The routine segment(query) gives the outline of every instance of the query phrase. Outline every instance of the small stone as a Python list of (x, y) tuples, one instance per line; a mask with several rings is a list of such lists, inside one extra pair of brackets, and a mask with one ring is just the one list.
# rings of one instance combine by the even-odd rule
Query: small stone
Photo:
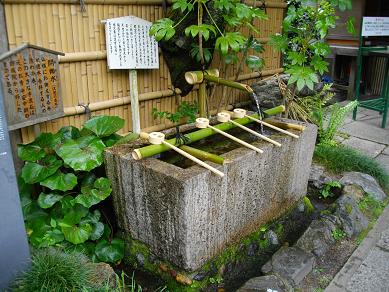
[(256, 256), (255, 255), (258, 250), (258, 246), (257, 243), (253, 242), (248, 246), (247, 255), (250, 257)]
[(336, 179), (327, 173), (325, 167), (321, 165), (316, 163), (312, 163), (309, 176), (309, 182), (308, 180), (309, 185), (310, 185), (317, 189), (322, 189), (326, 183), (327, 183)]
[(110, 288), (115, 288), (116, 284), (116, 274), (113, 269), (109, 264), (105, 263), (94, 263), (93, 265), (92, 263), (93, 270), (94, 270), (91, 277), (91, 281), (97, 286), (101, 286), (98, 284), (104, 285), (108, 283)]
[(360, 186), (363, 190), (374, 198), (379, 201), (383, 201), (386, 197), (386, 195), (382, 190), (376, 180), (371, 176), (370, 175), (358, 172), (348, 172), (343, 175), (343, 176), (340, 181), (342, 184), (346, 185), (350, 185), (352, 184)]
[(188, 286), (192, 284), (193, 281), (188, 277), (182, 274), (177, 274), (175, 278), (177, 282), (184, 285), (188, 285)]
[(289, 287), (286, 287), (284, 283), (280, 278), (275, 275), (268, 275), (266, 276), (256, 277), (249, 280), (240, 288), (236, 291), (239, 292), (247, 292), (264, 291), (264, 292), (268, 291), (272, 291), (283, 292), (290, 291)]
[(193, 280), (199, 281), (203, 281), (207, 275), (207, 273), (203, 271), (198, 273), (194, 276), (193, 275)]
[(266, 233), (266, 237), (269, 241), (271, 245), (279, 245), (279, 242), (277, 234), (274, 231), (270, 230)]
[(137, 253), (136, 255), (136, 259), (139, 265), (143, 267), (145, 262), (145, 258), (143, 254), (141, 253)]
[(359, 186), (358, 185), (350, 184), (351, 185), (347, 185), (343, 188), (342, 193), (343, 195), (351, 197), (357, 202), (359, 202), (364, 197), (364, 193), (363, 189)]
[(302, 213), (305, 211), (305, 207), (304, 203), (299, 203), (297, 209), (298, 207), (298, 211)]
[(262, 268), (262, 273), (270, 273), (279, 275), (286, 280), (293, 286), (299, 284), (304, 278), (307, 275), (311, 272), (314, 266), (315, 262), (315, 257), (310, 253), (308, 253), (297, 247), (281, 247), (272, 257), (270, 261)]
[(167, 265), (165, 264), (160, 264), (159, 269), (163, 272), (167, 272), (169, 270)]
[(389, 252), (389, 229), (387, 229), (381, 233), (381, 235), (380, 239), (377, 244), (377, 246), (384, 250), (385, 250)]

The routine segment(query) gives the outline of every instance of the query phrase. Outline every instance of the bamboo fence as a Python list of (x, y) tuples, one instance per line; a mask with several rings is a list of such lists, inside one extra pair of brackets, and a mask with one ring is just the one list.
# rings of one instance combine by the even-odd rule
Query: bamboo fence
[[(60, 60), (60, 73), (63, 99), (65, 110), (65, 117), (21, 129), (23, 142), (28, 142), (34, 139), (37, 131), (48, 132), (56, 131), (63, 126), (70, 125), (80, 127), (88, 117), (82, 105), (89, 105), (92, 115), (118, 115), (126, 120), (123, 133), (132, 131), (131, 118), (128, 70), (108, 70), (106, 60), (106, 49), (104, 25), (100, 22), (105, 19), (129, 15), (134, 15), (148, 20), (152, 22), (163, 17), (162, 1), (154, 0), (135, 1), (131, 0), (85, 0), (86, 11), (82, 12), (78, 0), (3, 0), (9, 45), (10, 50), (26, 42), (66, 53)], [(154, 120), (151, 113), (153, 107), (166, 111), (174, 111), (178, 103), (184, 100), (192, 102), (198, 98), (196, 88), (185, 98), (173, 93), (168, 69), (160, 53), (160, 70), (138, 70), (138, 79), (140, 99), (141, 128), (145, 130), (166, 128), (172, 125), (168, 121)], [(258, 21), (255, 25), (260, 29), (260, 37), (266, 49), (262, 55), (265, 60), (265, 69), (260, 73), (252, 73), (247, 67), (240, 73), (238, 81), (250, 84), (261, 77), (280, 73), (280, 54), (266, 44), (270, 35), (281, 31), (281, 25), (286, 5), (283, 0), (275, 0), (265, 2), (267, 12), (269, 19), (265, 21)], [(227, 89), (224, 93), (222, 88), (218, 86), (214, 99), (209, 102), (210, 111), (220, 105), (225, 107), (230, 104), (240, 103), (247, 100), (247, 95), (242, 92)], [(225, 72), (221, 72), (222, 77), (234, 79), (237, 71), (236, 66), (230, 66)], [(215, 57), (213, 67), (221, 69), (219, 59)], [(218, 101), (223, 94), (227, 97), (222, 102)], [(257, 5), (262, 5), (261, 1), (256, 1)]]

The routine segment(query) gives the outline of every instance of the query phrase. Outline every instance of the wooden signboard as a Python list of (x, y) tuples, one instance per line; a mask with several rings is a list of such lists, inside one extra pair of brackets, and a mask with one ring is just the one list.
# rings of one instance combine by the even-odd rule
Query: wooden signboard
[(363, 33), (361, 33), (363, 37), (372, 36), (389, 36), (389, 17), (363, 17), (362, 32)]
[(64, 55), (62, 53), (31, 45), (25, 44), (0, 56), (0, 78), (2, 82), (4, 100), (9, 130), (13, 130), (50, 120), (63, 116), (63, 102), (61, 97), (59, 73), (58, 55)]
[(149, 35), (149, 30), (152, 24), (152, 23), (140, 18), (133, 16), (127, 16), (125, 17), (116, 18), (106, 20), (106, 24), (105, 28), (106, 32), (107, 54), (108, 64), (109, 69), (158, 69), (159, 65), (158, 44), (154, 38)]
[(149, 36), (149, 30), (152, 23), (140, 18), (133, 16), (123, 17), (105, 20), (105, 25), (107, 52), (107, 62), (109, 69), (129, 69), (129, 75), (131, 106), (132, 129), (134, 133), (140, 133), (140, 121), (137, 78), (137, 69), (159, 69), (159, 63), (158, 43), (153, 37)]

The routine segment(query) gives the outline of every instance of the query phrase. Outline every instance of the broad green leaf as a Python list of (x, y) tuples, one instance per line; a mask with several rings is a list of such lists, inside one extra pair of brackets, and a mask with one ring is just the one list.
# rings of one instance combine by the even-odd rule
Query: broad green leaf
[(72, 190), (77, 184), (77, 178), (73, 173), (69, 173), (65, 174), (58, 170), (56, 173), (51, 176), (40, 182), (40, 185), (44, 186), (52, 190), (56, 190), (65, 191)]
[(52, 155), (43, 158), (39, 163), (33, 162), (27, 162), (22, 169), (21, 176), (26, 183), (31, 184), (37, 183), (42, 181), (48, 177), (52, 175), (62, 166), (62, 162), (56, 159), (56, 157)]
[(271, 35), (270, 38), (269, 45), (273, 46), (276, 50), (284, 52), (288, 47), (288, 39), (284, 36), (280, 34), (275, 34), (277, 35)]
[(230, 0), (215, 0), (214, 2), (213, 0), (214, 7), (215, 9), (224, 10), (228, 12), (229, 10), (234, 8), (234, 2)]
[(222, 36), (218, 37), (215, 44), (215, 48), (221, 51), (222, 55), (226, 55), (230, 49), (233, 51), (237, 52), (241, 49), (240, 48), (244, 46), (247, 40), (241, 33), (237, 32), (229, 32)]
[(246, 59), (246, 65), (252, 70), (258, 71), (262, 68), (264, 64), (264, 60), (261, 58), (257, 56), (253, 55), (248, 55)]
[(69, 140), (65, 142), (62, 146), (56, 149), (56, 153), (64, 160), (64, 163), (68, 165), (72, 168), (77, 171), (89, 171), (99, 166), (103, 163), (103, 151), (105, 147), (104, 143), (97, 137), (91, 138), (93, 136), (86, 136), (80, 138), (76, 140)]
[(109, 136), (114, 133), (121, 129), (124, 125), (124, 120), (119, 117), (115, 116), (98, 116), (91, 119), (84, 123), (83, 127), (84, 127), (89, 130), (96, 134), (99, 137), (104, 137)]
[(320, 55), (325, 57), (326, 56), (331, 53), (331, 51), (330, 47), (327, 43), (321, 42), (317, 42), (313, 44), (310, 47), (314, 50), (315, 54)]
[(124, 255), (124, 241), (121, 239), (115, 238), (110, 242), (106, 240), (102, 240), (96, 244), (95, 252), (99, 260), (110, 263), (116, 263), (122, 259)]
[(122, 137), (121, 135), (115, 133), (111, 135), (103, 138), (102, 140), (104, 144), (108, 147), (110, 147), (116, 144)]
[(32, 144), (29, 144), (25, 145), (19, 144), (17, 147), (18, 156), (21, 160), (26, 161), (34, 162), (39, 160), (43, 158), (46, 154), (45, 150), (40, 147), (40, 146)]
[(63, 219), (59, 221), (59, 225), (62, 227), (70, 227), (73, 225), (81, 223), (81, 219), (87, 216), (89, 212), (88, 208), (86, 208), (82, 205), (76, 204), (71, 208), (67, 211)]
[(55, 229), (48, 230), (43, 236), (39, 245), (39, 247), (46, 247), (55, 245), (63, 241), (64, 239), (64, 235), (61, 231), (61, 230), (54, 228)]
[(355, 17), (349, 17), (346, 22), (347, 28), (347, 32), (351, 34), (352, 36), (356, 36), (357, 34), (354, 24), (356, 20), (355, 21)]
[(167, 18), (162, 18), (164, 19), (157, 20), (151, 27), (149, 32), (150, 36), (154, 36), (157, 42), (163, 40), (167, 41), (172, 38), (175, 34), (174, 23), (171, 19)]
[(62, 226), (61, 229), (63, 233), (66, 240), (74, 244), (79, 244), (83, 243), (88, 240), (90, 236), (92, 233), (93, 229), (91, 225), (87, 223), (83, 224), (75, 225), (68, 227)]
[(40, 217), (33, 220), (27, 222), (26, 226), (27, 232), (28, 238), (29, 236), (29, 241), (33, 246), (40, 247), (42, 243), (44, 235), (51, 229), (51, 226), (47, 224), (47, 218), (43, 217)]
[(172, 7), (173, 10), (178, 9), (182, 10), (181, 11), (181, 12), (185, 12), (186, 10), (190, 11), (193, 10), (194, 5), (192, 3), (185, 0), (174, 0), (173, 3), (174, 3)]
[(55, 203), (59, 201), (64, 197), (59, 194), (54, 192), (52, 193), (47, 193), (49, 194), (41, 193), (39, 196), (37, 201), (39, 206), (44, 209), (46, 209), (52, 207)]
[(320, 74), (324, 74), (324, 72), (328, 71), (328, 62), (324, 61), (322, 57), (315, 55), (317, 56), (313, 56), (311, 63), (311, 64), (315, 70), (319, 72)]
[(59, 137), (57, 134), (47, 133), (41, 133), (35, 140), (32, 144), (37, 145), (43, 149), (46, 149), (46, 151), (54, 149), (57, 145), (61, 143), (60, 135)]
[(94, 181), (93, 186), (93, 187), (90, 185), (82, 186), (81, 191), (83, 192), (76, 197), (75, 197), (72, 203), (75, 204), (77, 203), (89, 208), (94, 205), (99, 203), (107, 198), (110, 194), (112, 190), (110, 181), (106, 178), (99, 178)]

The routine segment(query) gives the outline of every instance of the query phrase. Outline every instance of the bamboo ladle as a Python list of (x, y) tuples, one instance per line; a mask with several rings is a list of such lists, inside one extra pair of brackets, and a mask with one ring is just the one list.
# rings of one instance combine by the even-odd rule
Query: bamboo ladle
[(226, 112), (220, 112), (222, 113), (218, 113), (217, 116), (218, 121), (223, 122), (230, 122), (236, 126), (258, 137), (264, 140), (277, 146), (277, 147), (281, 147), (281, 143), (280, 143), (265, 136), (256, 132), (253, 130), (234, 121), (232, 120), (230, 114)]
[(256, 122), (275, 130), (290, 136), (297, 139), (299, 138), (299, 136), (290, 132), (275, 126), (258, 119), (252, 117), (246, 114), (246, 110), (238, 108), (233, 110), (233, 114), (234, 118), (241, 118), (246, 117)]
[[(163, 144), (182, 155), (207, 169), (219, 176), (222, 177), (224, 176), (224, 173), (211, 166), (177, 147), (165, 141), (165, 136), (163, 133), (159, 132), (152, 132), (148, 134), (143, 132), (139, 135), (143, 138), (147, 138), (151, 144)], [(135, 149), (132, 153), (133, 158), (137, 160), (139, 159), (140, 155), (141, 154), (136, 151), (139, 149)]]
[(195, 124), (197, 128), (209, 128), (218, 133), (245, 146), (246, 147), (251, 149), (257, 152), (262, 154), (263, 152), (264, 151), (244, 141), (229, 134), (214, 127), (209, 124), (209, 120), (205, 118), (197, 118)]

